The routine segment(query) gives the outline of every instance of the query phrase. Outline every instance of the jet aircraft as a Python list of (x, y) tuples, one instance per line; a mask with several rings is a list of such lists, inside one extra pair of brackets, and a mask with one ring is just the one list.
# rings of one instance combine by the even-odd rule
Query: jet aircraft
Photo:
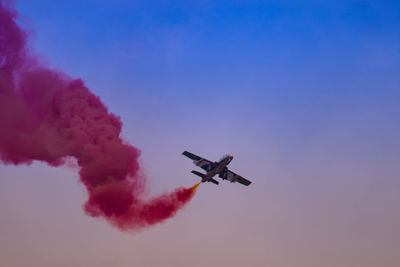
[(201, 168), (207, 172), (204, 174), (194, 170), (191, 173), (195, 174), (201, 177), (203, 182), (211, 182), (217, 185), (220, 183), (212, 178), (217, 175), (224, 180), (227, 180), (232, 182), (238, 182), (242, 184), (248, 186), (252, 182), (244, 178), (229, 170), (228, 170), (227, 166), (231, 161), (234, 157), (231, 155), (226, 155), (217, 162), (213, 162), (206, 159), (198, 156), (187, 151), (184, 151), (182, 154), (193, 160), (193, 163)]

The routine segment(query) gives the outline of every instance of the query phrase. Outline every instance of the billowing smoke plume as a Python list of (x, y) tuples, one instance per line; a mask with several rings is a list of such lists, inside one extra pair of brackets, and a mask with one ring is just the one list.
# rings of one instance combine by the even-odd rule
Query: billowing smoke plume
[(152, 199), (144, 199), (145, 176), (139, 172), (138, 158), (140, 154), (139, 150), (123, 141), (120, 136), (122, 124), (118, 117), (109, 112), (99, 98), (89, 91), (82, 80), (73, 80), (64, 74), (41, 65), (29, 51), (27, 44), (27, 35), (15, 22), (17, 14), (15, 10), (2, 0), (0, 0), (0, 160), (7, 164), (28, 164), (35, 160), (46, 162), (53, 166), (63, 165), (65, 157), (73, 157), (77, 160), (81, 182), (85, 185), (89, 195), (85, 208), (86, 213), (95, 217), (104, 217), (111, 223), (121, 229), (140, 229), (160, 222), (172, 216), (192, 198), (195, 188), (180, 188), (171, 193), (158, 196)]

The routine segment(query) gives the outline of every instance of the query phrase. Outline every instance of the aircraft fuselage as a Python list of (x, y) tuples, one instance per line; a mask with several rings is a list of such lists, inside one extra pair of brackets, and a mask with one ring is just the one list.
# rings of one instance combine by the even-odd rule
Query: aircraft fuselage
[(224, 156), (222, 159), (217, 162), (214, 162), (198, 156), (185, 150), (182, 154), (187, 157), (191, 159), (195, 165), (201, 168), (207, 172), (205, 174), (195, 170), (193, 170), (190, 172), (200, 177), (202, 182), (211, 182), (217, 185), (220, 183), (212, 177), (218, 174), (219, 178), (230, 181), (232, 183), (238, 182), (246, 186), (250, 185), (251, 181), (248, 180), (228, 169), (227, 165), (233, 160), (233, 156), (229, 155)]
[(202, 179), (202, 182), (206, 182), (210, 180), (216, 175), (222, 172), (231, 161), (232, 161), (233, 157), (233, 156), (228, 155), (230, 156), (227, 156), (218, 162), (213, 164), (216, 164), (208, 171)]

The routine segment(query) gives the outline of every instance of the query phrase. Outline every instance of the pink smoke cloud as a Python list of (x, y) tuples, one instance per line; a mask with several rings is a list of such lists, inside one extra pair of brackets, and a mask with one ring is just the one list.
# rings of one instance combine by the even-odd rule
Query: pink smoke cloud
[(72, 79), (65, 74), (51, 69), (38, 63), (27, 44), (27, 35), (15, 22), (17, 15), (16, 11), (4, 2), (0, 0), (0, 160), (6, 164), (28, 164), (34, 161), (42, 161), (54, 166), (66, 164), (65, 157), (74, 157), (79, 167), (80, 180), (85, 186), (89, 195), (85, 208), (86, 214), (96, 217), (104, 217), (112, 224), (123, 230), (142, 229), (171, 217), (191, 199), (194, 193), (194, 188), (180, 188), (170, 193), (145, 200), (144, 189), (146, 178), (140, 171), (138, 160), (141, 151), (122, 140), (120, 136), (122, 124), (120, 118), (110, 112), (97, 96), (92, 94), (81, 79)]

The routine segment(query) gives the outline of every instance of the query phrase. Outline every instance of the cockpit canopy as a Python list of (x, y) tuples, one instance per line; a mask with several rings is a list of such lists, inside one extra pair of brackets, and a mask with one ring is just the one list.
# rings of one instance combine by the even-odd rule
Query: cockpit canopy
[(225, 154), (223, 157), (222, 156), (218, 162), (221, 162), (228, 157), (232, 156), (228, 154)]

